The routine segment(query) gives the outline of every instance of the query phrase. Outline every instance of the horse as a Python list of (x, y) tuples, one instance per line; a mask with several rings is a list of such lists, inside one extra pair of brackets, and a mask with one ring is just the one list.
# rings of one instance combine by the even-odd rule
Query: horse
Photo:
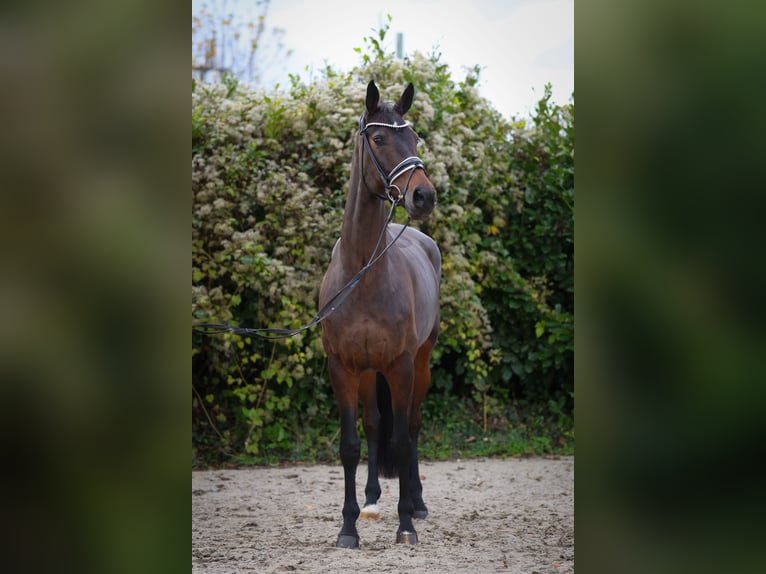
[[(322, 323), (322, 343), (328, 358), (328, 370), (340, 417), (340, 457), (344, 472), (345, 497), (342, 511), (343, 523), (335, 545), (340, 548), (359, 548), (359, 536), (356, 526), (357, 518), (380, 518), (377, 503), (382, 491), (377, 477), (399, 478), (397, 543), (418, 544), (413, 518), (425, 518), (429, 512), (423, 500), (417, 453), (418, 434), (422, 425), (421, 405), (431, 380), (429, 360), (438, 337), (440, 321), (439, 296), (442, 257), (433, 239), (413, 228), (389, 222), (397, 205), (403, 205), (410, 219), (422, 220), (434, 210), (437, 192), (416, 152), (418, 136), (404, 117), (413, 102), (414, 88), (410, 82), (396, 103), (383, 102), (373, 80), (367, 86), (365, 104), (355, 141), (341, 234), (332, 251), (331, 260), (320, 288), (319, 303), (323, 307), (350, 282), (359, 281), (345, 299)], [(361, 445), (357, 432), (358, 405), (361, 398), (363, 426), (368, 443), (368, 473), (363, 511), (357, 503), (355, 480)], [(387, 217), (387, 201), (392, 207)]]

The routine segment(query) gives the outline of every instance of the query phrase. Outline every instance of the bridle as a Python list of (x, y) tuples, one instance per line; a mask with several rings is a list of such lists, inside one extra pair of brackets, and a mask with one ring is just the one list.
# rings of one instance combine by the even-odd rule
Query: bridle
[[(391, 201), (393, 205), (404, 202), (411, 179), (416, 169), (422, 169), (427, 174), (424, 163), (418, 156), (410, 156), (404, 159), (387, 174), (383, 170), (373, 152), (366, 132), (367, 128), (373, 126), (385, 127), (396, 130), (412, 127), (410, 123), (406, 121), (402, 124), (394, 124), (378, 122), (365, 122), (364, 112), (359, 118), (359, 135), (362, 139), (363, 145), (369, 156), (384, 185), (386, 196), (370, 191), (371, 194), (381, 199)], [(403, 191), (393, 183), (397, 178), (409, 172)], [(398, 194), (395, 199), (391, 193), (391, 189), (396, 189)], [(362, 162), (362, 173), (364, 173), (364, 167)]]

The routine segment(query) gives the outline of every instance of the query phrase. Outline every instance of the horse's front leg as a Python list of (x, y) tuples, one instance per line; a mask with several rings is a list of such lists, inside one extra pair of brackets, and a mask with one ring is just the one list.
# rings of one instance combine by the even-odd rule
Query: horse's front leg
[(391, 393), (393, 416), (392, 446), (399, 473), (399, 484), (400, 496), (398, 505), (399, 523), (396, 540), (398, 543), (415, 544), (419, 541), (412, 521), (414, 510), (414, 505), (412, 495), (413, 442), (410, 434), (410, 417), (413, 395), (413, 383), (414, 379), (413, 358), (409, 353), (405, 353), (392, 363), (385, 374)]
[(359, 379), (345, 369), (337, 358), (329, 357), (328, 364), (331, 382), (340, 414), (340, 456), (344, 471), (344, 485), (345, 489), (344, 502), (342, 513), (343, 519), (343, 525), (337, 539), (336, 546), (340, 548), (348, 548), (355, 549), (359, 547), (359, 538), (356, 526), (356, 522), (360, 512), (356, 497), (356, 470), (360, 456), (360, 441), (356, 430), (358, 410), (358, 393)]

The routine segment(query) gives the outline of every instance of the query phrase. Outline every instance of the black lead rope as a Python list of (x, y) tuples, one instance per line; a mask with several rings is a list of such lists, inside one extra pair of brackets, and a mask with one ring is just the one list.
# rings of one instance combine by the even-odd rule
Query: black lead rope
[[(414, 171), (419, 168), (425, 170), (425, 166), (420, 158), (413, 156), (406, 158), (387, 175), (382, 169), (374, 155), (368, 140), (365, 136), (368, 125), (378, 125), (395, 129), (409, 127), (408, 122), (402, 125), (386, 124), (364, 124), (364, 113), (360, 118), (360, 128), (359, 135), (363, 137), (364, 147), (370, 156), (377, 171), (386, 189), (387, 197), (377, 196), (391, 201), (392, 205), (369, 262), (328, 301), (306, 325), (296, 329), (261, 328), (255, 329), (235, 326), (227, 324), (205, 323), (193, 325), (193, 329), (196, 333), (211, 335), (229, 333), (245, 336), (251, 335), (263, 339), (279, 339), (288, 338), (307, 330), (320, 323), (334, 312), (345, 300), (373, 265), (379, 261), (404, 232), (410, 222), (409, 216), (403, 227), (395, 237), (379, 254), (375, 255), (386, 233), (398, 204), (404, 201)], [(410, 172), (405, 184), (404, 193), (392, 183), (406, 171)], [(399, 192), (399, 197), (393, 198), (390, 193), (391, 187), (396, 187)]]
[(388, 226), (393, 217), (397, 205), (394, 201), (380, 236), (373, 251), (373, 256), (369, 262), (329, 300), (307, 324), (296, 329), (258, 328), (247, 328), (234, 326), (227, 324), (206, 323), (194, 325), (193, 329), (196, 333), (211, 335), (229, 333), (245, 336), (251, 335), (263, 339), (281, 339), (291, 337), (315, 326), (332, 314), (345, 300), (373, 265), (379, 261), (403, 233), (410, 222), (409, 218), (395, 237), (378, 255), (374, 255), (377, 251), (384, 236), (387, 232)]

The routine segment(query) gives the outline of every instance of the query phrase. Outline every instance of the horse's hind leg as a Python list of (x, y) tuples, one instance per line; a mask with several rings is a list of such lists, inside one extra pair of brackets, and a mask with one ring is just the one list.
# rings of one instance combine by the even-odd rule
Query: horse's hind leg
[(377, 374), (372, 371), (363, 375), (360, 384), (360, 397), (362, 401), (364, 430), (368, 445), (368, 476), (365, 491), (365, 502), (361, 512), (361, 519), (380, 519), (380, 511), (377, 503), (381, 494), (381, 489), (378, 477), (378, 455), (380, 435), (380, 426), (381, 416), (377, 399)]
[(428, 515), (428, 510), (424, 502), (422, 495), (422, 484), (420, 479), (417, 447), (418, 441), (416, 434), (413, 438), (411, 471), (410, 474), (411, 492), (414, 510), (413, 513), (413, 518), (420, 519), (425, 519)]
[(428, 510), (423, 500), (422, 493), (423, 488), (420, 477), (418, 458), (418, 437), (422, 424), (421, 406), (429, 386), (431, 377), (430, 366), (430, 358), (436, 339), (436, 332), (418, 349), (414, 366), (414, 388), (412, 410), (410, 425), (410, 434), (412, 438), (412, 460), (410, 472), (410, 487), (414, 508), (413, 517), (419, 519), (425, 519), (428, 514)]
[(358, 410), (358, 392), (359, 380), (344, 369), (337, 357), (329, 356), (328, 363), (330, 376), (340, 415), (340, 456), (344, 471), (344, 477), (345, 495), (342, 513), (343, 517), (343, 525), (337, 539), (336, 546), (340, 548), (359, 548), (359, 539), (356, 524), (360, 511), (356, 498), (356, 470), (360, 456), (360, 441), (356, 430)]

